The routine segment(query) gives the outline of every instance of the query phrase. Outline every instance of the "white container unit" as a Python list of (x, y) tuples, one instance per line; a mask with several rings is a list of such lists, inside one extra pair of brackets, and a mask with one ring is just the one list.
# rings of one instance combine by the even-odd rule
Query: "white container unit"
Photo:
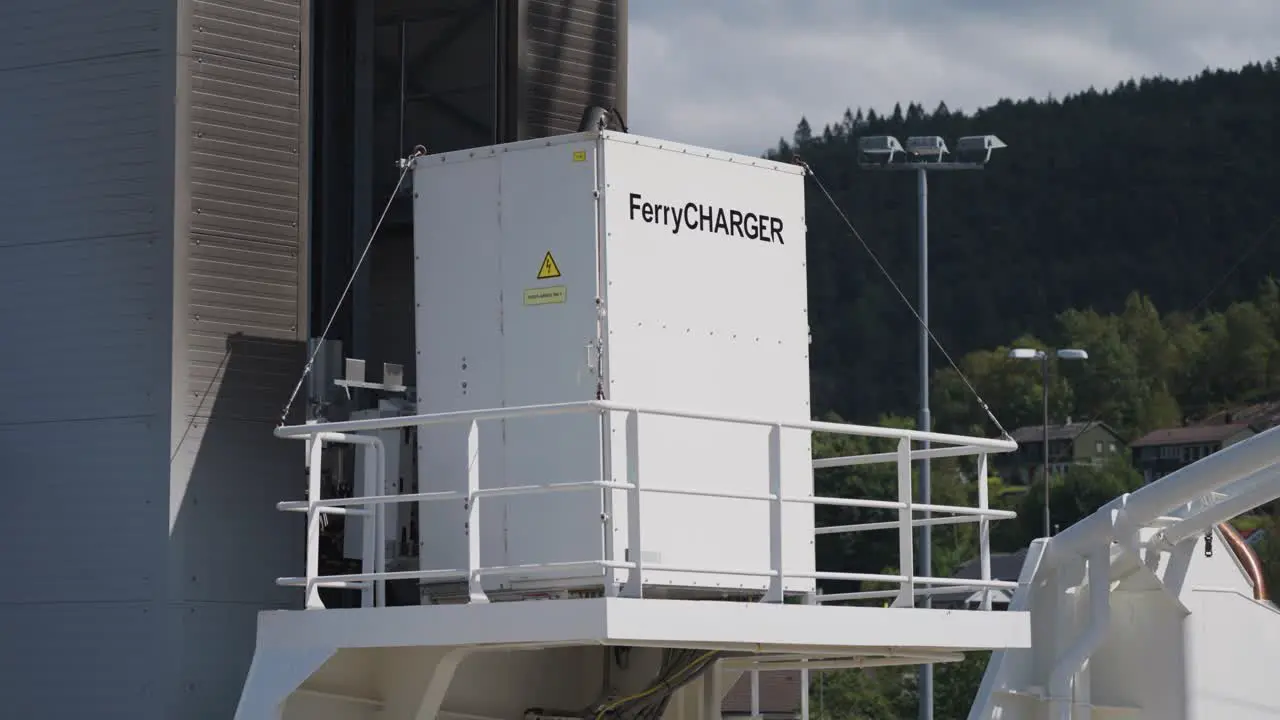
[[(629, 405), (790, 421), (809, 420), (807, 287), (803, 173), (795, 166), (616, 133), (578, 134), (424, 157), (414, 165), (414, 197), (418, 413), (429, 413), (605, 399)], [(764, 591), (768, 577), (727, 572), (769, 569), (769, 505), (762, 500), (647, 493), (642, 494), (644, 585), (708, 592)], [(485, 498), (480, 501), (481, 565), (488, 567), (629, 558), (626, 491), (587, 491)], [(480, 423), (478, 460), (481, 488), (627, 478), (625, 416), (591, 412)], [(764, 495), (769, 492), (768, 427), (640, 415), (640, 476), (643, 487)], [(422, 492), (465, 490), (468, 464), (466, 423), (422, 427), (419, 433), (419, 487)], [(466, 567), (465, 507), (455, 500), (420, 506), (422, 569)], [(601, 587), (606, 571), (580, 567), (559, 572), (487, 577), (485, 589), (524, 592)], [(794, 503), (783, 508), (785, 571), (813, 572), (813, 507)], [(794, 497), (812, 495), (811, 443), (807, 431), (782, 430), (782, 494)], [(786, 577), (786, 592), (811, 592), (812, 578)]]

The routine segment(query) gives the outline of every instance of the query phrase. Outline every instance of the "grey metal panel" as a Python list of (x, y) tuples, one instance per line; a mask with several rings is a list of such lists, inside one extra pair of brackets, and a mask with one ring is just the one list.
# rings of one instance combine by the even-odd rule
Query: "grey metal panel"
[(231, 717), (252, 655), (258, 610), (300, 605), (300, 594), (274, 586), (274, 578), (301, 570), (304, 533), (301, 518), (275, 511), (275, 502), (302, 496), (302, 446), (273, 437), (272, 429), (304, 363), (307, 311), (307, 68), (303, 66), (310, 13), (308, 0), (179, 0), (175, 159), (173, 423), (176, 449), (170, 471), (169, 608), (176, 645), (174, 715), (194, 719)]
[[(180, 529), (191, 535), (174, 541), (197, 543), (219, 527), (204, 522), (231, 507), (197, 506), (196, 496), (237, 495), (236, 489), (254, 490), (245, 499), (274, 484), (278, 494), (293, 488), (268, 478), (275, 457), (297, 460), (298, 449), (271, 436), (271, 429), (302, 365), (305, 328), (306, 273), (305, 213), (308, 185), (303, 161), (307, 141), (302, 51), (309, 13), (307, 0), (182, 0), (179, 22), (189, 53), (179, 69), (176, 207), (184, 211), (176, 226), (175, 302), (180, 318), (175, 336), (185, 367), (175, 370), (175, 392), (182, 393), (183, 409), (175, 421), (186, 435), (173, 468), (174, 496), (182, 514), (199, 520)], [(194, 590), (186, 584), (173, 588), (182, 600), (209, 600), (219, 593), (242, 593), (246, 603), (281, 597), (270, 582), (258, 587), (256, 581), (231, 588)], [(254, 533), (289, 527), (288, 518), (271, 514)], [(217, 561), (208, 551), (184, 559), (188, 565)], [(197, 479), (205, 477), (218, 488), (195, 487)], [(205, 472), (205, 467), (222, 468), (226, 476)], [(258, 535), (256, 540), (270, 545), (271, 536)]]
[[(190, 263), (188, 270), (192, 327), (207, 333), (226, 334), (242, 332), (259, 337), (298, 339), (301, 325), (302, 253), (299, 230), (302, 166), (300, 160), (303, 126), (299, 111), (300, 83), (296, 49), (293, 68), (278, 68), (276, 53), (262, 52), (271, 59), (249, 61), (195, 48), (189, 66), (191, 87), (190, 166)], [(207, 32), (196, 39), (207, 42), (212, 39)], [(197, 22), (204, 3), (196, 3)]]
[[(102, 36), (80, 14), (82, 2), (30, 0), (4, 3), (0, 19), (0, 92), (9, 110), (0, 118), (0, 269), (0, 308), (5, 340), (0, 359), (0, 459), (20, 498), (10, 522), (0, 522), (0, 547), (33, 543), (0, 598), (33, 602), (45, 600), (138, 599), (149, 593), (138, 564), (156, 560), (166, 525), (149, 523), (148, 512), (162, 513), (163, 495), (155, 495), (149, 507), (138, 493), (163, 491), (163, 466), (168, 417), (156, 412), (167, 405), (167, 249), (161, 239), (168, 201), (158, 193), (169, 156), (153, 139), (161, 135), (166, 114), (160, 90), (165, 74), (154, 0), (114, 3), (111, 12), (93, 6), (88, 19), (100, 23)], [(76, 564), (88, 545), (123, 560), (124, 567), (100, 563)], [(64, 580), (49, 575), (60, 564), (83, 571)], [(126, 481), (135, 487), (109, 494), (102, 488)], [(118, 524), (122, 516), (138, 519), (133, 527)], [(86, 47), (98, 48), (99, 56), (85, 59)], [(57, 533), (59, 516), (71, 523)], [(79, 507), (95, 498), (103, 505)]]
[(172, 684), (162, 605), (167, 577), (169, 392), (172, 191), (171, 102), (173, 11), (166, 0), (5, 0), (0, 7), (0, 219), (0, 475), (11, 498), (0, 507), (0, 547), (5, 548), (6, 582), (0, 585), (0, 665), (4, 669), (4, 715), (18, 717), (162, 718)]
[[(0, 245), (0, 316), (3, 320), (3, 353), (0, 358), (0, 426), (146, 416), (155, 411), (157, 395), (166, 393), (165, 369), (157, 355), (167, 349), (167, 338), (156, 333), (155, 315), (162, 301), (156, 280), (165, 274), (154, 233), (39, 241), (50, 230), (57, 231), (56, 222), (27, 220), (0, 231), (9, 244)], [(125, 439), (131, 448), (149, 440), (135, 434)], [(0, 188), (10, 188), (7, 180), (0, 176)], [(13, 241), (29, 237), (27, 244)], [(164, 428), (156, 428), (163, 439)]]
[(523, 45), (523, 74), (525, 138), (576, 132), (584, 109), (591, 105), (614, 107), (625, 113), (625, 46), (626, 0), (526, 0)]
[[(302, 147), (306, 139), (302, 105), (301, 45), (304, 16), (301, 1), (234, 0), (230, 2), (189, 2), (191, 55), (180, 82), (188, 83), (180, 97), (189, 101), (184, 174), (178, 191), (188, 193), (189, 201), (184, 275), (189, 371), (188, 413), (209, 413), (205, 393), (217, 394), (226, 378), (218, 376), (226, 337), (240, 333), (255, 339), (298, 340), (305, 336), (305, 245), (300, 234), (306, 199)], [(296, 370), (290, 345), (259, 344), (254, 355), (242, 358), (240, 386), (250, 394), (282, 401), (270, 388), (290, 383), (284, 376)], [(279, 410), (259, 403), (253, 413), (242, 403), (234, 414), (239, 418), (272, 421)]]
[[(0, 216), (5, 220), (0, 232), (0, 247), (5, 247), (156, 233), (158, 206), (154, 191), (161, 170), (154, 141), (162, 122), (157, 103), (162, 75), (159, 55), (131, 55), (21, 68), (0, 69), (0, 94), (6, 110), (0, 122), (0, 179), (6, 190), (0, 194)], [(0, 41), (8, 29), (0, 22)]]
[[(96, 601), (149, 602), (164, 592), (165, 540), (168, 530), (162, 435), (156, 432), (157, 417), (0, 425), (0, 455), (9, 501), (0, 504), (0, 541), (7, 563), (8, 582), (0, 583), (0, 606)], [(6, 643), (0, 643), (0, 659), (8, 650)]]
[(0, 71), (12, 69), (81, 62), (89, 58), (122, 57), (130, 54), (153, 55), (166, 44), (163, 39), (170, 31), (171, 12), (165, 11), (163, 3), (152, 0), (126, 0), (115, 2), (90, 2), (83, 0), (5, 0), (0, 6), (0, 31), (6, 41), (0, 45)]
[(0, 508), (0, 546), (15, 550), (0, 597), (0, 666), (6, 667), (6, 708), (26, 717), (224, 718), (231, 714), (252, 650), (255, 612), (294, 601), (271, 578), (301, 568), (299, 520), (274, 512), (274, 501), (298, 494), (299, 448), (271, 437), (271, 423), (299, 368), (305, 287), (306, 190), (300, 158), (304, 156), (306, 2), (158, 0), (8, 0), (0, 5), (0, 92), (7, 109), (0, 122), (0, 309), (6, 340), (0, 359), (0, 466), (17, 501)]
[[(191, 602), (172, 606), (175, 622), (174, 629), (190, 649), (183, 653), (179, 670), (185, 681), (180, 711), (165, 717), (183, 720), (227, 720), (233, 717), (236, 704), (248, 670), (260, 607), (248, 604), (229, 602)], [(249, 639), (249, 653), (245, 646), (245, 638)]]
[[(306, 337), (306, 173), (303, 160), (307, 143), (302, 56), (307, 4), (304, 0), (231, 0), (219, 2), (184, 0), (181, 17), (190, 51), (178, 74), (179, 128), (177, 206), (186, 211), (178, 224), (175, 304), (185, 316), (174, 342), (182, 343), (186, 372), (174, 376), (186, 404), (179, 425), (216, 414), (223, 419), (273, 423), (301, 367), (299, 341)], [(235, 350), (227, 338), (238, 338)]]
[(162, 614), (150, 603), (82, 602), (10, 605), (0, 606), (0, 662), (4, 669), (3, 694), (4, 718), (23, 719), (167, 720), (176, 716), (165, 712), (163, 634)]
[[(253, 653), (257, 611), (299, 606), (298, 593), (274, 586), (274, 579), (303, 567), (302, 544), (304, 529), (301, 516), (276, 512), (274, 504), (283, 499), (302, 497), (302, 446), (273, 437), (272, 424), (261, 419), (276, 413), (296, 375), (280, 373), (274, 386), (263, 371), (265, 357), (283, 358), (295, 369), (301, 365), (301, 345), (236, 337), (220, 339), (226, 346), (217, 381), (212, 386), (189, 382), (187, 390), (200, 393), (204, 404), (194, 416), (187, 411), (175, 423), (182, 439), (171, 467), (169, 562), (167, 597), (173, 620), (176, 718), (210, 719), (231, 717)], [(194, 355), (190, 334), (174, 338)]]

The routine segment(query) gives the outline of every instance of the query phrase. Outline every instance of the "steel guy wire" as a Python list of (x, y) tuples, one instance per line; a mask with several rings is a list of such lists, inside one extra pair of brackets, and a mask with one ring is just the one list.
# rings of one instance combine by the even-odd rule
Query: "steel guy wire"
[(880, 271), (950, 365), (956, 372), (975, 398), (979, 405), (1000, 432), (1003, 438), (1008, 439), (1010, 435), (978, 392), (970, 380), (946, 350), (923, 319), (917, 310), (881, 262), (876, 254), (807, 162), (797, 156), (793, 160), (804, 169), (806, 173), (814, 182), (841, 219), (849, 231), (860, 243)]
[(412, 161), (426, 153), (425, 148), (419, 145), (407, 159), (403, 161), (400, 175), (371, 233), (323, 330), (309, 356), (306, 364), (283, 410), (279, 423), (283, 425), (303, 384), (313, 368), (314, 362), (343, 305), (360, 270), (400, 189), (407, 174), (413, 165)]

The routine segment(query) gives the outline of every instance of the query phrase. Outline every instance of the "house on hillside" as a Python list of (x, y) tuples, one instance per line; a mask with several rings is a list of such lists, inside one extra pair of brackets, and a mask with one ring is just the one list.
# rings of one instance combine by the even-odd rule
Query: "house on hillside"
[[(957, 609), (980, 609), (983, 598), (983, 589), (960, 588), (934, 593), (932, 602), (934, 608)], [(1025, 561), (1028, 550), (1024, 548), (1013, 553), (991, 553), (990, 557), (991, 579), (1012, 582), (1017, 582)], [(975, 558), (962, 565), (953, 573), (952, 577), (962, 579), (978, 579), (981, 575), (980, 558)], [(991, 597), (992, 609), (997, 610), (1006, 610), (1011, 600), (1012, 590), (993, 589), (988, 591)]]
[[(795, 720), (801, 717), (801, 675), (799, 670), (774, 670), (758, 672), (759, 717), (769, 720)], [(725, 695), (721, 705), (721, 716), (743, 718), (752, 716), (752, 703), (751, 672), (744, 672)]]
[(1177, 470), (1221, 449), (1257, 433), (1248, 423), (1236, 422), (1233, 414), (1225, 413), (1219, 416), (1219, 422), (1212, 424), (1204, 424), (1155, 430), (1131, 443), (1134, 466), (1142, 473), (1144, 482), (1149, 483)]
[[(1067, 423), (1049, 426), (1049, 470), (1051, 474), (1063, 474), (1070, 466), (1079, 464), (1099, 466), (1108, 458), (1124, 451), (1124, 443), (1114, 430), (1102, 422), (1072, 422), (1069, 417)], [(1041, 473), (1044, 450), (1044, 427), (1040, 425), (1020, 427), (1011, 434), (1019, 446), (1016, 452), (995, 457), (997, 472), (1011, 484), (1027, 485)]]

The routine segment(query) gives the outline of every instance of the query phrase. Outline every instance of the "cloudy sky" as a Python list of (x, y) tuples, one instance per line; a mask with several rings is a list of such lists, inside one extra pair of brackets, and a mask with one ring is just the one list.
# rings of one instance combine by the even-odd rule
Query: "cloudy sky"
[(942, 99), (953, 109), (971, 111), (1005, 97), (1058, 97), (1093, 86), (1103, 89), (1133, 76), (1185, 77), (1208, 67), (1232, 67), (1280, 55), (1280, 0), (631, 0), (629, 122), (634, 132), (755, 155), (790, 133), (802, 114), (816, 127), (838, 120), (846, 106), (891, 110), (895, 102), (920, 102), (930, 110)]

